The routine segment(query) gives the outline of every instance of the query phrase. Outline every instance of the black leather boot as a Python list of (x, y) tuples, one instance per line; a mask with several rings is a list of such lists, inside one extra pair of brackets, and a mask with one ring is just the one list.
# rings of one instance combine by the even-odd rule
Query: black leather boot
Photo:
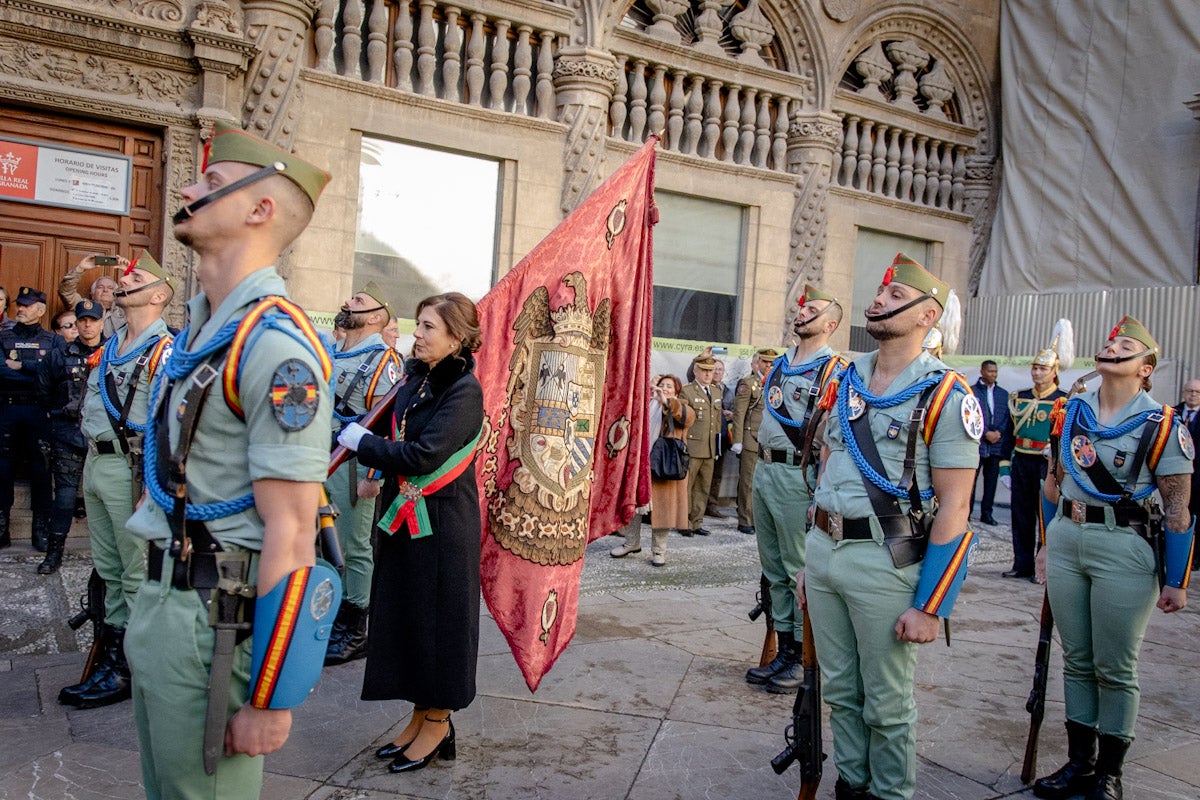
[(325, 665), (335, 665), (366, 657), (367, 629), (368, 612), (366, 608), (345, 601), (341, 610), (345, 611), (343, 634), (336, 642), (332, 640), (326, 652)]
[(835, 783), (834, 790), (834, 794), (835, 800), (870, 800), (874, 797), (866, 787), (853, 787), (839, 775)]
[(345, 637), (347, 633), (346, 620), (347, 609), (350, 604), (347, 600), (342, 600), (335, 618), (327, 647), (324, 666), (328, 666), (339, 662), (330, 660), (330, 654), (336, 652), (340, 652), (342, 646), (341, 642)]
[(129, 699), (131, 695), (130, 674), (123, 650), (124, 630), (105, 624), (106, 636), (103, 654), (105, 663), (76, 697), (76, 702), (70, 704), (81, 709), (95, 708), (109, 705)]
[(38, 552), (46, 552), (48, 547), (49, 535), (49, 519), (48, 515), (43, 515), (35, 514), (33, 518), (31, 539), (33, 548)]
[(777, 632), (777, 653), (774, 659), (762, 666), (749, 669), (746, 673), (745, 678), (748, 683), (755, 685), (763, 685), (775, 675), (790, 665), (790, 653), (794, 645), (794, 638), (792, 632)]
[(801, 643), (796, 641), (793, 634), (791, 645), (791, 652), (788, 665), (770, 678), (765, 685), (765, 689), (769, 692), (777, 694), (795, 694), (803, 682), (804, 670), (801, 660)]
[(1087, 796), (1087, 800), (1123, 800), (1123, 791), (1121, 779), (1125, 757), (1132, 742), (1115, 736), (1100, 734), (1099, 739), (1099, 753), (1096, 763), (1096, 783)]
[(0, 549), (11, 546), (11, 540), (9, 530), (9, 510), (0, 511)]
[(61, 564), (65, 546), (67, 534), (49, 534), (45, 558), (37, 567), (37, 574), (48, 575), (57, 572)]
[(1068, 763), (1055, 772), (1036, 781), (1033, 786), (1033, 795), (1044, 800), (1060, 800), (1088, 793), (1096, 783), (1096, 762), (1097, 732), (1092, 728), (1067, 719), (1066, 726), (1068, 741)]

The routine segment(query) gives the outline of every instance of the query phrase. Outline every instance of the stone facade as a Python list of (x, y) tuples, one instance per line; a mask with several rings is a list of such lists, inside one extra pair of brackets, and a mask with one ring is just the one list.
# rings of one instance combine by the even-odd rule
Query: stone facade
[[(964, 294), (976, 283), (996, 202), (998, 0), (880, 2), (783, 0), (606, 1), (602, 0), (470, 0), (452, 5), (436, 0), (11, 0), (0, 7), (0, 103), (123, 122), (161, 131), (167, 161), (162, 188), (166, 218), (179, 206), (179, 189), (195, 179), (201, 142), (217, 118), (231, 119), (327, 167), (334, 175), (311, 225), (283, 264), (296, 299), (312, 311), (331, 311), (351, 291), (362, 136), (387, 138), (486, 156), (504, 164), (499, 200), (498, 272), (510, 269), (595, 185), (652, 133), (662, 133), (657, 188), (744, 206), (746, 223), (737, 337), (741, 343), (778, 344), (783, 340), (804, 281), (851, 296), (858, 231), (864, 227), (930, 242), (931, 267)], [(164, 263), (191, 287), (188, 254), (171, 239), (165, 219)]]

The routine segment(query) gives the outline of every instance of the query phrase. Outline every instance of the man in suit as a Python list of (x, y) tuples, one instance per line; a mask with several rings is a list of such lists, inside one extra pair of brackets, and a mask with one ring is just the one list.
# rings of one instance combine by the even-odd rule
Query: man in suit
[[(1011, 447), (1011, 419), (1008, 409), (1008, 392), (997, 385), (998, 365), (994, 361), (984, 360), (980, 368), (981, 376), (972, 389), (983, 411), (985, 432), (979, 443), (980, 464), (979, 469), (983, 476), (983, 492), (980, 502), (980, 519), (984, 524), (997, 525), (993, 512), (993, 507), (1001, 461), (1006, 459)], [(973, 508), (975, 495), (973, 490), (971, 502)]]
[(687, 431), (686, 439), (690, 457), (688, 477), (689, 509), (689, 529), (680, 533), (686, 536), (710, 534), (702, 525), (717, 455), (720, 447), (719, 438), (723, 421), (721, 392), (713, 386), (714, 371), (717, 361), (710, 354), (704, 353), (692, 361), (694, 380), (683, 387), (679, 398), (694, 409), (696, 417), (694, 424)]
[[(1200, 438), (1200, 378), (1187, 381), (1183, 389), (1183, 401), (1177, 406), (1176, 410), (1193, 440)], [(1200, 460), (1194, 460), (1191, 484), (1190, 511), (1193, 516), (1200, 517)], [(1200, 554), (1196, 550), (1193, 541), (1192, 570), (1198, 569), (1197, 559)]]

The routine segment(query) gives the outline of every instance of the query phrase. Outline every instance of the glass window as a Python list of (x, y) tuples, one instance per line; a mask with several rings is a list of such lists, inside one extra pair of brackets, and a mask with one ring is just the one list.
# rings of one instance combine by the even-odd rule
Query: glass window
[(745, 208), (740, 206), (666, 192), (656, 192), (655, 199), (660, 211), (660, 220), (654, 229), (654, 336), (712, 342), (732, 342), (736, 340), (738, 290), (744, 251)]
[(355, 288), (373, 280), (390, 293), (401, 317), (409, 317), (421, 299), (441, 292), (460, 291), (477, 302), (492, 286), (495, 278), (500, 182), (500, 162), (364, 136), (362, 140), (354, 279)]
[(865, 352), (877, 349), (877, 342), (866, 332), (864, 313), (873, 301), (884, 273), (900, 251), (928, 266), (932, 251), (931, 242), (859, 227), (857, 234), (852, 305), (849, 310), (850, 330), (850, 351)]

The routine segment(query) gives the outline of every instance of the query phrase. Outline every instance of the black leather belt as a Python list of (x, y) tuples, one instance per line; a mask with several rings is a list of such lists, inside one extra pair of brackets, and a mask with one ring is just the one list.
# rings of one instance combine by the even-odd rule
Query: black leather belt
[(186, 591), (196, 589), (211, 589), (217, 586), (219, 578), (216, 554), (193, 552), (187, 562), (173, 559), (170, 576), (163, 575), (166, 551), (154, 542), (150, 542), (148, 547), (147, 566), (147, 579), (170, 583), (173, 588)]
[(1093, 506), (1063, 498), (1060, 502), (1061, 515), (1077, 524), (1092, 523), (1104, 524), (1106, 520), (1106, 508), (1112, 508), (1116, 525), (1124, 527), (1133, 527), (1144, 526), (1149, 520), (1149, 514), (1143, 508), (1124, 509), (1114, 506)]
[(103, 455), (108, 455), (117, 454), (122, 452), (117, 442), (113, 441), (94, 441), (93, 445), (97, 453)]
[(768, 463), (782, 463), (791, 466), (799, 466), (801, 462), (801, 455), (795, 451), (784, 449), (769, 449), (760, 447), (758, 450), (758, 457)]
[[(835, 542), (845, 539), (858, 540), (873, 539), (869, 518), (846, 518), (841, 515), (828, 512), (817, 506), (814, 515), (814, 522), (816, 526), (827, 533)], [(912, 530), (908, 519), (905, 515), (877, 516), (885, 538), (906, 537), (912, 535)]]

